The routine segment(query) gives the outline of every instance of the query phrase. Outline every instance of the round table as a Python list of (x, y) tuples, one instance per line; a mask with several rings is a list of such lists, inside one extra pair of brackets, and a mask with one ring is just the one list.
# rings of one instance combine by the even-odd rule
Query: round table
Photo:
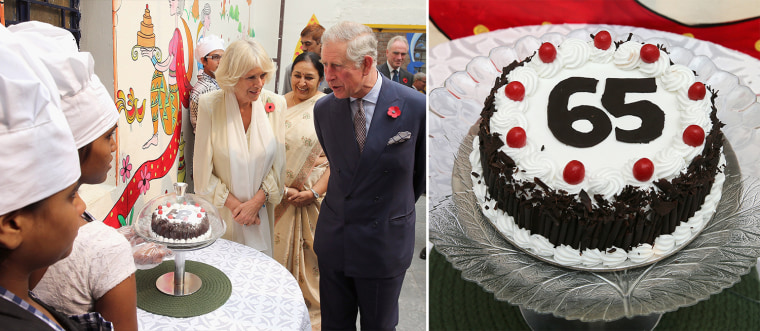
[[(476, 282), (499, 299), (549, 312), (574, 319), (589, 320), (612, 320), (622, 317), (631, 317), (648, 312), (631, 311), (583, 315), (568, 312), (567, 307), (552, 306), (551, 299), (543, 300), (547, 305), (536, 305), (536, 298), (527, 294), (520, 297), (508, 292), (514, 291), (508, 280), (502, 280), (499, 259), (509, 260), (509, 253), (501, 249), (498, 236), (492, 238), (493, 230), (483, 226), (482, 232), (469, 230), (467, 225), (447, 222), (456, 218), (457, 211), (452, 209), (451, 185), (455, 156), (470, 127), (478, 119), (484, 97), (489, 91), (497, 72), (490, 61), (502, 66), (509, 63), (505, 49), (512, 48), (518, 59), (528, 55), (529, 47), (520, 48), (526, 38), (535, 43), (540, 38), (551, 38), (580, 29), (596, 30), (602, 26), (580, 25), (575, 24), (520, 27), (492, 32), (452, 41), (433, 48), (430, 53), (431, 63), (429, 73), (433, 86), (445, 86), (433, 90), (430, 95), (430, 110), (429, 141), (431, 153), (429, 166), (430, 176), (429, 186), (431, 209), (431, 241), (440, 247), (456, 269), (464, 270), (463, 277)], [(760, 89), (760, 64), (756, 59), (714, 44), (678, 35), (639, 28), (615, 26), (603, 26), (619, 34), (631, 32), (647, 41), (654, 40), (667, 46), (676, 46), (692, 52), (678, 52), (676, 62), (692, 63), (702, 71), (725, 70), (737, 76), (721, 74), (722, 90), (732, 94), (719, 105), (719, 118), (728, 125), (724, 130), (738, 157), (742, 173), (745, 178), (760, 177), (757, 148), (760, 144), (760, 135), (756, 135), (760, 117), (760, 106), (752, 89)], [(625, 275), (608, 274), (599, 278), (614, 284), (616, 279), (625, 283), (629, 280)], [(743, 264), (740, 273), (728, 275), (735, 282), (750, 269)], [(685, 304), (676, 302), (670, 307), (659, 307), (656, 312), (672, 311)], [(756, 237), (747, 254), (758, 255)], [(709, 61), (701, 61), (708, 56), (718, 68), (709, 67)], [(463, 249), (446, 250), (461, 244)], [(571, 276), (561, 281), (576, 280)], [(483, 263), (482, 256), (491, 261)], [(755, 187), (750, 195), (758, 193)], [(435, 277), (431, 271), (431, 280)], [(709, 294), (717, 293), (714, 289)]]
[(265, 330), (311, 330), (308, 312), (299, 285), (289, 271), (272, 258), (250, 247), (220, 238), (215, 243), (205, 248), (185, 253), (186, 260), (205, 263), (219, 269), (230, 279), (232, 286), (231, 296), (223, 306), (207, 314), (188, 318), (176, 318), (158, 315), (138, 309), (138, 325), (140, 330)]

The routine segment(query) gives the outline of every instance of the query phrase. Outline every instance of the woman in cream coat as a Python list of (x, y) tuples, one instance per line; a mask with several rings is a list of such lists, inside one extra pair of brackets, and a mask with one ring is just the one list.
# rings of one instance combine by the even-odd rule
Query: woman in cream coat
[(260, 44), (249, 38), (230, 43), (217, 69), (216, 78), (221, 89), (200, 96), (194, 157), (194, 170), (195, 192), (210, 201), (218, 208), (227, 228), (224, 238), (250, 246), (272, 256), (272, 234), (274, 226), (274, 207), (281, 200), (284, 193), (283, 175), (285, 163), (284, 126), (283, 111), (287, 108), (284, 97), (263, 89), (264, 84), (273, 76), (275, 65)]

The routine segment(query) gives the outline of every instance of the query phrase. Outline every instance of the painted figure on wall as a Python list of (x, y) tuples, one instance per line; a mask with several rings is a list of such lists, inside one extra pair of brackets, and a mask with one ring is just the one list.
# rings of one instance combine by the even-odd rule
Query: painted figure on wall
[[(163, 126), (164, 132), (168, 135), (173, 135), (174, 131), (180, 128), (181, 107), (187, 108), (189, 104), (189, 94), (191, 87), (188, 74), (192, 75), (192, 67), (185, 68), (184, 47), (181, 32), (179, 28), (179, 21), (182, 21), (187, 36), (191, 36), (186, 22), (181, 16), (184, 9), (184, 0), (169, 0), (170, 14), (175, 17), (175, 29), (169, 43), (167, 59), (161, 59), (161, 52), (154, 47), (141, 48), (142, 56), (150, 58), (155, 68), (151, 82), (151, 112), (153, 124), (153, 135), (141, 148), (146, 149), (158, 145), (158, 127), (160, 122)], [(192, 44), (188, 42), (188, 49), (192, 54)]]

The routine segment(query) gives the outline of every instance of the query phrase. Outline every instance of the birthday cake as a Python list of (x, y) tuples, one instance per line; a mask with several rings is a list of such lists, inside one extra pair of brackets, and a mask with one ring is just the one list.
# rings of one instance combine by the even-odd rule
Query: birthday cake
[(185, 203), (172, 203), (168, 202), (158, 206), (153, 212), (151, 218), (151, 228), (153, 237), (163, 242), (176, 243), (189, 243), (200, 242), (211, 238), (209, 219), (205, 210), (197, 204), (194, 205)]
[(137, 33), (137, 45), (145, 48), (155, 47), (155, 35), (153, 31), (153, 27), (152, 20), (149, 9), (146, 3), (146, 8), (143, 17), (143, 19), (140, 24), (140, 29)]
[(718, 92), (704, 85), (690, 68), (672, 62), (663, 46), (633, 41), (631, 34), (615, 40), (608, 31), (600, 31), (585, 39), (567, 38), (559, 44), (543, 43), (532, 56), (504, 67), (485, 103), (470, 159), (474, 191), (483, 214), (509, 240), (522, 249), (562, 265), (602, 269), (641, 264), (670, 254), (679, 249), (700, 232), (711, 218), (721, 197), (724, 175), (723, 135), (714, 104)]

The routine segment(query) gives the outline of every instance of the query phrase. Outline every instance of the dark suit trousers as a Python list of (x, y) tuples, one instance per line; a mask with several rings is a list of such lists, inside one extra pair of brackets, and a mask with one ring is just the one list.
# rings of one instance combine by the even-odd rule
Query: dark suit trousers
[(342, 270), (336, 270), (320, 266), (320, 297), (322, 330), (356, 330), (357, 307), (360, 315), (360, 325), (362, 330), (394, 330), (399, 320), (398, 301), (405, 273), (391, 278), (357, 278), (345, 276)]

